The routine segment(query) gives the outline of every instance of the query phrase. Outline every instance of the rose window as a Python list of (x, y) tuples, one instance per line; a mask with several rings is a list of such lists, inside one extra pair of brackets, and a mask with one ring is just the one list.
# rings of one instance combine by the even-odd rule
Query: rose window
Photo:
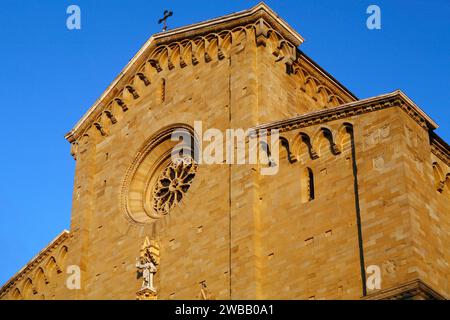
[(186, 193), (190, 187), (195, 176), (197, 166), (191, 158), (185, 157), (170, 162), (168, 165), (159, 176), (153, 188), (153, 196), (152, 205), (157, 214), (162, 215), (166, 215), (181, 202)]

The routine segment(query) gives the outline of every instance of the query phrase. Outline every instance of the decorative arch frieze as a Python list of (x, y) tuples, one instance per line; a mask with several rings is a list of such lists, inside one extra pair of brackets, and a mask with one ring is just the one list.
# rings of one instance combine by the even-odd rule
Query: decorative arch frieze
[(63, 271), (60, 266), (64, 266), (64, 262), (66, 258), (68, 250), (68, 246), (64, 243), (68, 238), (69, 232), (65, 230), (60, 234), (54, 240), (20, 271), (4, 285), (0, 290), (0, 300), (4, 297), (12, 299), (35, 299), (42, 296), (44, 290), (49, 290), (49, 285), (56, 279), (51, 277), (51, 272), (61, 272)]
[[(286, 65), (286, 71), (298, 78), (298, 86), (317, 100), (325, 107), (331, 107), (345, 101), (349, 101), (349, 96), (341, 93), (342, 89), (336, 89), (308, 63), (299, 52), (296, 45), (272, 27), (274, 21), (261, 17), (256, 20), (245, 25), (237, 26), (222, 30), (209, 32), (168, 42), (149, 46), (147, 55), (143, 52), (139, 68), (127, 68), (134, 71), (125, 73), (123, 77), (125, 81), (116, 84), (105, 97), (101, 104), (97, 105), (78, 129), (67, 136), (70, 142), (76, 142), (93, 127), (100, 137), (106, 137), (109, 131), (109, 127), (117, 124), (121, 118), (118, 114), (125, 112), (144, 96), (146, 92), (158, 92), (160, 83), (160, 79), (165, 78), (167, 74), (173, 70), (196, 66), (201, 63), (208, 63), (214, 60), (219, 61), (231, 56), (234, 48), (245, 48), (250, 42), (254, 41), (255, 45), (266, 47), (274, 57), (274, 63), (282, 63)], [(98, 121), (99, 115), (104, 115), (108, 121)], [(79, 148), (74, 148), (72, 152), (75, 159)]]

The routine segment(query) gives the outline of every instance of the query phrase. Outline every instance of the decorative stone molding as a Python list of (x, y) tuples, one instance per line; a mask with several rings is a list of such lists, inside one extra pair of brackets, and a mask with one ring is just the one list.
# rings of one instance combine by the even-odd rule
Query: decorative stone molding
[(430, 135), (431, 146), (431, 150), (433, 154), (441, 160), (448, 166), (450, 167), (450, 146), (436, 134), (432, 132)]
[(330, 75), (325, 71), (310, 58), (300, 50), (297, 49), (297, 59), (292, 64), (292, 70), (293, 76), (297, 79), (298, 87), (301, 91), (305, 92), (311, 96), (315, 101), (319, 101), (323, 103), (322, 107), (327, 108), (336, 107), (340, 105), (358, 100), (355, 96)]
[(434, 290), (426, 284), (420, 280), (416, 279), (401, 285), (391, 288), (374, 292), (363, 298), (363, 299), (368, 300), (447, 300), (443, 296)]
[(400, 91), (396, 91), (387, 94), (354, 102), (347, 103), (335, 108), (317, 111), (296, 117), (272, 122), (260, 125), (251, 129), (250, 132), (251, 135), (258, 135), (259, 131), (266, 130), (269, 132), (273, 129), (278, 129), (281, 133), (293, 130), (311, 126), (319, 124), (323, 124), (335, 120), (348, 118), (354, 116), (385, 109), (393, 107), (399, 107), (405, 112), (417, 123), (426, 130), (434, 130), (438, 125), (430, 118), (404, 94)]
[[(10, 292), (12, 290), (14, 290), (23, 279), (33, 279), (33, 275), (40, 266), (47, 258), (56, 260), (54, 256), (58, 249), (62, 247), (69, 236), (69, 231), (65, 230), (58, 235), (55, 239), (42, 250), (8, 281), (0, 288), (0, 299)], [(59, 265), (55, 263), (56, 271), (62, 272)], [(44, 273), (44, 279), (48, 284), (48, 280)]]

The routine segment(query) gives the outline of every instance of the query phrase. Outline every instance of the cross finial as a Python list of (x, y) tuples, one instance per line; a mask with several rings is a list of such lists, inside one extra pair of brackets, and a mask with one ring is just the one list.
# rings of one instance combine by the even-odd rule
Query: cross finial
[(167, 29), (167, 19), (173, 15), (173, 12), (168, 10), (165, 10), (164, 13), (164, 17), (160, 19), (159, 19), (158, 23), (160, 24), (163, 23), (163, 31), (164, 33)]

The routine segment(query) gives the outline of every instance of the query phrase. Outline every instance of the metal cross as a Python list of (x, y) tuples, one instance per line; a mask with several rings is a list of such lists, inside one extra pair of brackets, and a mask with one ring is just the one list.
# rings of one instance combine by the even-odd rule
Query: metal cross
[(158, 23), (160, 24), (163, 23), (163, 31), (164, 33), (167, 29), (167, 19), (173, 15), (173, 12), (171, 11), (165, 10), (164, 13), (164, 17), (160, 19), (159, 19)]

